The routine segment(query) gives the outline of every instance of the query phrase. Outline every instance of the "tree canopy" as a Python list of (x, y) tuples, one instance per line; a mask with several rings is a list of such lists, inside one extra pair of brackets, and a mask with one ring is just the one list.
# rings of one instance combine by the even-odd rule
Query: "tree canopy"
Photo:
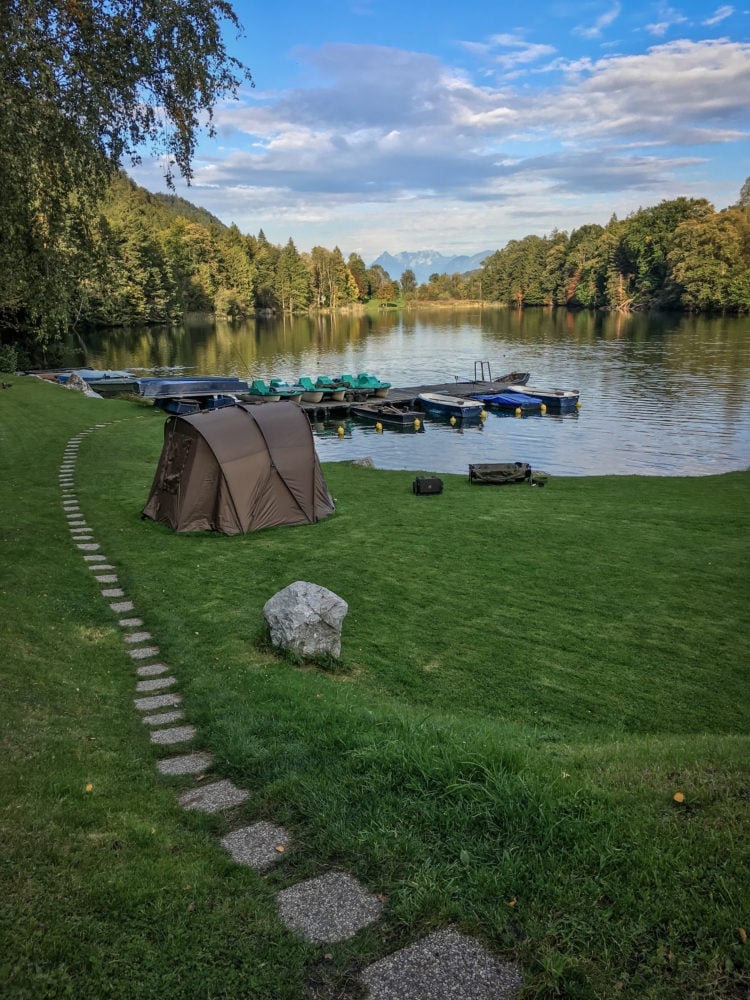
[(226, 0), (6, 0), (0, 11), (0, 173), (4, 209), (0, 216), (0, 328), (29, 328), (50, 336), (75, 313), (77, 288), (92, 266), (92, 232), (98, 224), (95, 208), (114, 172), (124, 161), (137, 162), (144, 146), (163, 155), (168, 181), (178, 172), (189, 180), (197, 138), (202, 126), (212, 133), (212, 109), (222, 97), (235, 95), (243, 81), (252, 82), (246, 67), (228, 54), (221, 33), (224, 25), (241, 30), (236, 15)]

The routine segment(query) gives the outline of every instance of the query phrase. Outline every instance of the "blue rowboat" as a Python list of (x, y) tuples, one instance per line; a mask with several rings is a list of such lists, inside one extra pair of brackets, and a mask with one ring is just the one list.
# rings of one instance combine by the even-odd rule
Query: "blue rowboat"
[(461, 420), (480, 420), (484, 407), (483, 403), (476, 400), (439, 393), (426, 392), (418, 394), (417, 399), (422, 410), (430, 415), (445, 418), (455, 417)]
[(525, 385), (512, 385), (505, 388), (505, 392), (525, 397), (531, 396), (537, 398), (545, 405), (548, 410), (567, 411), (575, 409), (579, 402), (579, 389), (569, 390), (557, 388), (543, 388)]

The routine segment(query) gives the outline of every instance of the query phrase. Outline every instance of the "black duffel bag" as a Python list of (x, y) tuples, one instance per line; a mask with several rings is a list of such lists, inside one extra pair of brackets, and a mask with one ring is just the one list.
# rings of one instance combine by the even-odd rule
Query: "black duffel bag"
[(414, 495), (434, 495), (442, 493), (443, 489), (443, 482), (440, 478), (434, 477), (418, 477), (413, 481), (412, 488)]

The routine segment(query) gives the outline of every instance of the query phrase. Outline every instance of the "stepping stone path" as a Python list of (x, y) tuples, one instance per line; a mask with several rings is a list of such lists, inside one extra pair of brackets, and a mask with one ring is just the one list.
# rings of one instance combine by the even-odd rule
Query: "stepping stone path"
[[(361, 972), (361, 980), (371, 1000), (512, 1000), (523, 984), (517, 964), (500, 962), (477, 941), (447, 927), (371, 964)], [(344, 872), (329, 872), (283, 889), (277, 896), (279, 917), (287, 928), (313, 944), (326, 945), (348, 940), (381, 917), (384, 907), (383, 898), (366, 890), (353, 876)], [(122, 586), (103, 587), (99, 593), (109, 601), (109, 608), (118, 618), (126, 651), (136, 667), (134, 707), (142, 716), (142, 722), (150, 728), (149, 740), (156, 747), (171, 747), (200, 739), (197, 727), (184, 722), (180, 693), (163, 689), (177, 687), (176, 676), (160, 676), (172, 669), (159, 660), (160, 652), (151, 635)], [(82, 515), (75, 490), (75, 467), (79, 447), (85, 436), (108, 425), (99, 423), (69, 440), (58, 475), (64, 513), (73, 543), (98, 584), (119, 584), (116, 567), (110, 563)], [(288, 831), (265, 820), (235, 828), (221, 838), (220, 843), (236, 863), (265, 873), (293, 847)], [(249, 799), (251, 793), (220, 777), (184, 791), (176, 799), (183, 809), (213, 814), (236, 809)], [(203, 779), (215, 763), (210, 752), (189, 751), (156, 761), (157, 772), (166, 777)]]

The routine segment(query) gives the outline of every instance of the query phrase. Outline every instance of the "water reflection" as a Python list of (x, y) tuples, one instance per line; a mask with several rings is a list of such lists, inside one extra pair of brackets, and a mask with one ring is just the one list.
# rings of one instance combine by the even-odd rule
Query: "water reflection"
[(258, 320), (242, 323), (195, 321), (179, 327), (111, 331), (87, 339), (82, 350), (72, 343), (69, 363), (116, 369), (170, 370), (267, 378), (370, 372), (399, 385), (417, 385), (472, 378), (476, 361), (490, 361), (493, 377), (515, 369), (531, 371), (533, 384), (580, 389), (582, 404), (580, 413), (515, 416), (491, 413), (483, 426), (455, 427), (427, 420), (424, 435), (407, 435), (348, 422), (343, 437), (336, 431), (341, 421), (315, 429), (318, 451), (323, 461), (370, 456), (379, 467), (465, 473), (470, 462), (527, 461), (552, 473), (577, 475), (603, 473), (696, 474), (748, 467), (750, 463), (750, 319), (661, 315), (616, 315), (543, 309), (523, 311), (478, 308), (474, 310), (382, 311), (375, 315), (345, 314)]

